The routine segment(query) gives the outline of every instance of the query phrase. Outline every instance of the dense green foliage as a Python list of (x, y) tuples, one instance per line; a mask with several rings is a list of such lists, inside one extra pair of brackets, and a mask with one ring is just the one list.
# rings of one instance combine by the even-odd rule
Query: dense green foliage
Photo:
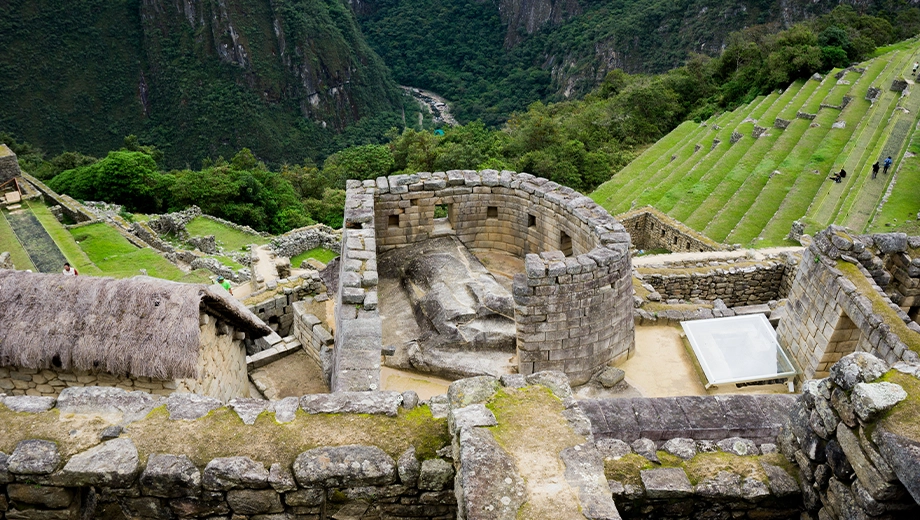
[[(771, 43), (762, 38), (777, 32), (790, 21), (804, 21), (832, 10), (838, 4), (821, 2), (754, 0), (717, 4), (707, 0), (579, 0), (581, 13), (556, 24), (548, 23), (529, 36), (524, 29), (500, 18), (496, 4), (510, 7), (511, 0), (490, 3), (471, 0), (372, 0), (360, 22), (370, 44), (383, 58), (399, 83), (436, 91), (452, 101), (455, 114), (461, 122), (480, 119), (490, 126), (502, 124), (512, 112), (522, 110), (532, 102), (577, 98), (595, 89), (612, 69), (621, 69), (631, 73), (660, 73), (685, 64), (694, 52), (716, 57), (733, 39), (728, 36), (743, 27), (755, 27), (743, 40), (758, 45)], [(785, 55), (802, 69), (817, 62), (839, 64), (844, 60), (838, 49), (843, 49), (850, 61), (857, 59), (866, 35), (874, 39), (875, 28), (896, 39), (905, 39), (920, 31), (920, 10), (901, 0), (878, 0), (859, 8), (886, 19), (895, 30), (873, 22), (848, 31), (848, 45), (838, 46), (829, 32), (806, 54)], [(516, 31), (517, 45), (507, 46), (507, 31)], [(819, 27), (814, 33), (819, 36), (826, 27)]]
[(219, 3), (190, 0), (183, 5), (127, 0), (84, 0), (76, 3), (60, 0), (13, 0), (0, 6), (0, 128), (55, 154), (68, 150), (99, 156), (119, 146), (124, 135), (134, 134), (164, 150), (167, 167), (182, 167), (218, 155), (230, 156), (246, 146), (269, 164), (318, 159), (344, 146), (379, 141), (388, 128), (402, 125), (402, 111), (418, 109), (402, 97), (381, 61), (365, 43), (350, 9), (339, 0), (229, 0)]

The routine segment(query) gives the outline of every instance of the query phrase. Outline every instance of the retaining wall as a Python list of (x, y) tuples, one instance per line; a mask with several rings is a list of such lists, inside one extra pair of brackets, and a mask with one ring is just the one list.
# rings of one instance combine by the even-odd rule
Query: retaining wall
[(633, 246), (638, 249), (648, 250), (662, 248), (674, 252), (698, 252), (722, 250), (726, 248), (720, 244), (650, 206), (646, 206), (617, 216), (617, 218), (631, 235)]
[(5, 144), (0, 143), (0, 185), (11, 179), (21, 175), (17, 157)]
[[(0, 453), (0, 516), (9, 519), (173, 518), (251, 518), (256, 520), (348, 518), (352, 519), (419, 518), (446, 520), (456, 518), (456, 500), (452, 488), (453, 466), (442, 458), (417, 459), (414, 445), (397, 460), (375, 445), (358, 445), (306, 447), (293, 461), (279, 462), (275, 454), (261, 460), (226, 451), (223, 446), (208, 446), (213, 419), (196, 422), (204, 416), (229, 418), (227, 427), (258, 442), (271, 441), (254, 423), (261, 413), (274, 423), (306, 423), (303, 414), (335, 413), (370, 423), (376, 415), (384, 423), (399, 423), (395, 417), (404, 399), (398, 392), (333, 396), (319, 395), (291, 398), (275, 403), (245, 399), (232, 401), (226, 409), (215, 399), (180, 393), (164, 399), (113, 389), (85, 388), (69, 389), (59, 398), (0, 397), (0, 413), (7, 417), (13, 412), (32, 415), (37, 422), (57, 422), (58, 413), (94, 417), (94, 426), (104, 426), (111, 418), (131, 427), (111, 426), (105, 429), (100, 443), (97, 431), (81, 441), (45, 439), (38, 431), (33, 438), (21, 431), (3, 433), (19, 440), (8, 453)], [(156, 446), (144, 429), (153, 421), (166, 420), (192, 432), (186, 446)], [(151, 419), (147, 413), (160, 407), (153, 415), (164, 415), (169, 419)], [(200, 451), (216, 454), (201, 460)]]
[[(634, 345), (629, 251), (630, 239), (624, 227), (593, 201), (571, 189), (529, 174), (490, 170), (476, 171), (454, 171), (393, 176), (365, 182), (358, 191), (350, 191), (345, 212), (361, 210), (362, 226), (375, 232), (376, 251), (384, 251), (437, 236), (454, 235), (470, 249), (494, 249), (525, 258), (525, 272), (514, 277), (514, 290), (519, 370), (523, 375), (545, 370), (563, 370), (577, 385), (585, 382), (601, 367), (626, 357)], [(436, 218), (442, 212), (447, 216)]]
[(95, 214), (71, 197), (64, 194), (59, 194), (50, 189), (42, 182), (36, 178), (22, 171), (22, 177), (47, 199), (51, 199), (54, 203), (62, 208), (62, 212), (75, 222), (78, 223), (94, 221), (98, 220)]
[(706, 300), (721, 299), (728, 307), (763, 304), (773, 300), (778, 300), (786, 297), (795, 266), (781, 260), (769, 260), (755, 265), (735, 266), (730, 265), (696, 268), (679, 268), (639, 269), (641, 280), (652, 285), (661, 296), (661, 299)]

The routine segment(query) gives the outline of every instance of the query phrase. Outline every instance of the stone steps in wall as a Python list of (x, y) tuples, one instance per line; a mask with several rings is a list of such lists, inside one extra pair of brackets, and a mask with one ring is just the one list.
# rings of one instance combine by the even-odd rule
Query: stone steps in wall
[[(247, 368), (250, 371), (272, 363), (296, 352), (297, 350), (302, 348), (302, 343), (289, 335), (284, 341), (280, 341), (271, 347), (246, 358)], [(276, 336), (278, 334), (271, 334)]]

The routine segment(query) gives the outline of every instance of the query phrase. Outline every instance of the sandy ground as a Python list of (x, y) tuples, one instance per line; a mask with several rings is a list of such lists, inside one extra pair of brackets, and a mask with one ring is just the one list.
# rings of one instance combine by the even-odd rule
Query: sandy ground
[(664, 264), (672, 262), (693, 261), (717, 261), (733, 259), (743, 259), (748, 258), (752, 260), (761, 260), (765, 259), (767, 255), (785, 252), (795, 252), (803, 250), (803, 246), (795, 247), (778, 247), (758, 249), (744, 249), (733, 251), (699, 252), (674, 253), (668, 254), (633, 257), (632, 264), (635, 267)]
[(267, 388), (264, 394), (267, 399), (276, 400), (291, 396), (298, 397), (308, 394), (321, 393), (328, 393), (329, 389), (323, 380), (321, 367), (301, 349), (293, 354), (255, 370), (250, 375), (251, 379), (262, 382)]
[(646, 397), (661, 397), (691, 395), (772, 393), (784, 393), (788, 391), (785, 385), (761, 385), (737, 388), (732, 384), (719, 387), (711, 387), (708, 391), (704, 388), (680, 337), (682, 331), (679, 327), (659, 326), (644, 326), (635, 328), (636, 340), (636, 354), (618, 367), (626, 372), (626, 383)]
[(436, 395), (445, 394), (451, 381), (444, 379), (435, 376), (382, 366), (381, 369), (381, 382), (382, 390), (389, 390), (402, 392), (408, 390), (413, 390), (418, 394), (420, 399), (426, 400)]

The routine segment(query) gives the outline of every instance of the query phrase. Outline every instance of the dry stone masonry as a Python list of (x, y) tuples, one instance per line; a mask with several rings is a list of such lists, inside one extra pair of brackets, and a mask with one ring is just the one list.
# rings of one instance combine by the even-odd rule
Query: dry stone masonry
[(717, 251), (725, 249), (722, 245), (695, 231), (649, 205), (617, 216), (617, 218), (631, 235), (633, 247), (641, 250), (666, 249), (672, 252), (678, 252)]
[[(525, 259), (525, 272), (515, 275), (513, 284), (519, 372), (525, 374), (546, 370), (562, 370), (577, 384), (585, 383), (592, 375), (612, 361), (624, 358), (633, 346), (632, 302), (630, 296), (630, 237), (623, 226), (589, 198), (556, 183), (524, 173), (489, 170), (478, 171), (453, 171), (391, 176), (349, 185), (346, 206), (346, 226), (342, 259), (343, 273), (351, 269), (369, 269), (344, 255), (372, 254), (376, 274), (376, 253), (439, 236), (454, 236), (468, 248), (502, 251)], [(340, 288), (343, 303), (358, 303), (359, 313), (368, 311), (359, 307), (364, 287)], [(376, 290), (366, 292), (376, 306)], [(368, 240), (376, 240), (376, 248), (368, 247)], [(372, 283), (361, 276), (361, 284)], [(351, 275), (355, 285), (360, 278)]]
[(917, 251), (910, 244), (920, 245), (920, 237), (908, 237), (902, 233), (852, 236), (843, 228), (833, 226), (815, 235), (814, 241), (804, 254), (789, 295), (788, 316), (779, 323), (778, 336), (780, 343), (790, 350), (805, 378), (826, 377), (830, 366), (852, 351), (871, 352), (891, 364), (897, 361), (920, 362), (920, 326), (894, 300), (906, 303), (909, 311), (916, 303), (916, 295), (920, 286), (920, 268), (915, 268), (910, 253)]
[[(790, 417), (779, 437), (779, 446), (788, 459), (796, 462), (800, 471), (803, 502), (809, 518), (917, 518), (920, 510), (920, 444), (893, 431), (891, 423), (878, 421), (890, 409), (908, 397), (901, 385), (876, 381), (889, 370), (888, 364), (870, 354), (858, 352), (846, 356), (832, 367), (827, 378), (806, 381)], [(897, 361), (894, 372), (920, 378), (920, 366)]]
[(0, 144), (0, 185), (12, 179), (21, 175), (21, 171), (18, 164), (17, 156), (8, 148), (6, 144)]

